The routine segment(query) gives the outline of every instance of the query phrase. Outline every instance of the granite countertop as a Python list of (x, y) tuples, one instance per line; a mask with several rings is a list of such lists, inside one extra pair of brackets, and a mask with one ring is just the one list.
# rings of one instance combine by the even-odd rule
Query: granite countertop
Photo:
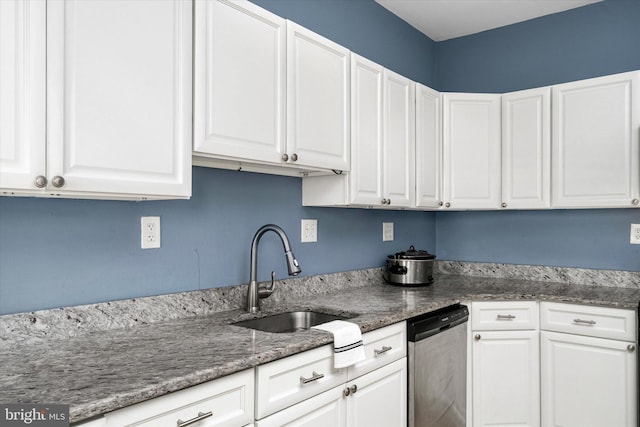
[[(149, 399), (332, 342), (331, 334), (316, 330), (279, 334), (256, 331), (229, 324), (252, 316), (241, 310), (229, 310), (190, 318), (181, 318), (126, 328), (93, 331), (70, 337), (52, 337), (0, 347), (0, 362), (2, 369), (0, 380), (0, 401), (12, 403), (69, 403), (71, 423), (79, 421)], [(268, 313), (290, 311), (296, 309), (314, 309), (338, 314), (347, 313), (358, 314), (349, 321), (357, 324), (366, 332), (462, 301), (495, 300), (540, 300), (599, 305), (637, 310), (640, 299), (640, 289), (580, 285), (509, 279), (447, 275), (438, 276), (435, 283), (427, 287), (405, 288), (386, 285), (379, 275), (367, 277), (366, 283), (360, 283), (347, 289), (279, 302), (277, 308), (267, 307)]]

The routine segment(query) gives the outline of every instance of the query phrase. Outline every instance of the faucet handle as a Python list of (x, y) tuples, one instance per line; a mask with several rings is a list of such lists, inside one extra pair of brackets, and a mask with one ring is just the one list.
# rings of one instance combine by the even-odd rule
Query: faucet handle
[(276, 277), (275, 271), (271, 271), (271, 285), (266, 287), (259, 288), (258, 290), (258, 294), (260, 298), (266, 298), (270, 296), (274, 292), (275, 288), (275, 275)]

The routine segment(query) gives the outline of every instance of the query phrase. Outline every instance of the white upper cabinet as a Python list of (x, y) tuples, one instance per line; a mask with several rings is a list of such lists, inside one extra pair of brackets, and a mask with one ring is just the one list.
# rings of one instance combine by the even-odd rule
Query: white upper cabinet
[(549, 87), (509, 93), (502, 95), (502, 207), (512, 209), (534, 209), (550, 207), (550, 192), (551, 108), (551, 91)]
[(351, 171), (347, 174), (303, 178), (303, 205), (366, 206), (385, 208), (403, 208), (415, 205), (415, 90), (413, 82), (373, 62), (351, 53)]
[(179, 0), (168, 1), (138, 0), (111, 2), (88, 0), (68, 0), (47, 2), (47, 175), (53, 192), (109, 193), (158, 197), (189, 197), (191, 192), (191, 135), (192, 3)]
[(440, 93), (421, 84), (416, 83), (416, 169), (416, 206), (424, 208), (437, 208), (442, 205), (441, 184), (442, 147), (441, 126), (441, 100)]
[(384, 180), (384, 203), (390, 207), (409, 207), (415, 205), (415, 84), (410, 80), (385, 68), (384, 73), (384, 112), (383, 116), (384, 148), (383, 160)]
[(317, 167), (348, 172), (350, 164), (349, 152), (350, 130), (350, 50), (290, 21), (287, 22), (287, 161), (295, 165)]
[(149, 1), (105, 2), (89, 0), (43, 1), (0, 1), (0, 32), (0, 185), (3, 194), (103, 198), (108, 199), (183, 198), (191, 195), (191, 4), (183, 1)]
[(194, 137), (194, 154), (204, 156), (211, 155), (263, 162), (280, 163), (285, 152), (286, 44), (286, 20), (275, 15), (247, 1), (201, 0), (195, 2)]
[(384, 68), (378, 64), (352, 53), (351, 70), (351, 170), (349, 176), (349, 204), (380, 205), (383, 197), (383, 94)]
[(553, 86), (552, 206), (557, 207), (638, 207), (640, 194), (640, 72), (631, 72)]
[(500, 178), (500, 147), (501, 143), (500, 132), (500, 118), (501, 95), (495, 94), (444, 93), (443, 98), (443, 198), (445, 208), (458, 209), (476, 208), (491, 209), (498, 209), (501, 203)]
[(46, 128), (46, 5), (45, 1), (3, 0), (0, 4), (0, 187), (4, 192), (20, 189), (37, 189), (35, 182), (37, 175), (46, 175)]

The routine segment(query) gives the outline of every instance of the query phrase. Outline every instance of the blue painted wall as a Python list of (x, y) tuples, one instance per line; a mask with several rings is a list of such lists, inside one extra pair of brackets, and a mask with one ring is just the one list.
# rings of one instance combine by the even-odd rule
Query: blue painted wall
[[(72, 200), (0, 197), (0, 313), (4, 314), (46, 308), (247, 283), (249, 278), (250, 244), (255, 231), (264, 224), (275, 223), (283, 227), (288, 234), (304, 275), (383, 266), (387, 254), (406, 249), (410, 244), (435, 252), (435, 214), (419, 212), (402, 212), (354, 209), (308, 208), (301, 207), (301, 179), (295, 178), (194, 167), (193, 199), (180, 201), (134, 202)], [(261, 240), (258, 280), (268, 280), (273, 269), (280, 278), (287, 276), (282, 244), (274, 233), (266, 233)], [(140, 250), (140, 216), (161, 216), (162, 249)], [(300, 222), (301, 218), (318, 218), (318, 243), (300, 243)], [(382, 242), (382, 222), (394, 222), (395, 238), (394, 242)]]
[(599, 3), (468, 36), (437, 43), (435, 50), (437, 66), (437, 89), (443, 91), (480, 92), (500, 93), (640, 69), (640, 0), (606, 0)]
[[(436, 47), (437, 87), (442, 91), (505, 92), (640, 69), (640, 0), (606, 0), (600, 3), (469, 36), (438, 43)], [(640, 209), (610, 209), (606, 210), (576, 210), (437, 213), (437, 254), (440, 259), (546, 265), (640, 271), (640, 245), (629, 245), (630, 223), (640, 223)]]

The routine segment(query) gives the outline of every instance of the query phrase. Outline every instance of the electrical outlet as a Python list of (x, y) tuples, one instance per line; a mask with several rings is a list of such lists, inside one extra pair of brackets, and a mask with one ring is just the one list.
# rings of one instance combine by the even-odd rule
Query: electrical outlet
[(301, 243), (312, 242), (317, 242), (317, 219), (301, 219)]
[(640, 224), (631, 224), (630, 231), (630, 244), (640, 244)]
[(141, 249), (161, 248), (160, 216), (154, 216), (152, 217), (141, 217)]
[(394, 239), (394, 226), (393, 222), (383, 222), (383, 241), (393, 241)]

